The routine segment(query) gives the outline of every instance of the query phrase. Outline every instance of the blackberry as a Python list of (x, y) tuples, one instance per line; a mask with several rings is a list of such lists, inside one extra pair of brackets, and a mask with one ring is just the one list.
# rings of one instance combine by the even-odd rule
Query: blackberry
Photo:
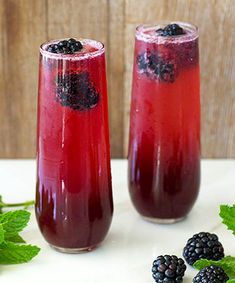
[(175, 65), (172, 61), (165, 60), (161, 57), (153, 53), (147, 54), (149, 53), (145, 52), (137, 56), (137, 63), (139, 70), (147, 75), (147, 76), (156, 78), (160, 81), (168, 83), (170, 82), (170, 83), (174, 82), (175, 78)]
[(71, 37), (68, 41), (69, 44), (73, 44), (77, 42), (76, 39), (72, 38)]
[(185, 34), (185, 33), (184, 29), (177, 24), (173, 23), (175, 24), (170, 24), (163, 28), (163, 29), (161, 28), (156, 30), (157, 33), (162, 36), (170, 36), (181, 35)]
[(99, 93), (98, 93), (90, 80), (88, 72), (84, 72), (80, 73), (71, 73), (59, 74), (57, 78), (56, 87), (56, 92), (57, 100), (64, 106), (69, 107), (75, 110), (79, 110), (81, 111), (85, 110), (90, 109), (96, 106), (99, 100)]
[(174, 74), (175, 76), (174, 69), (174, 65), (171, 63), (162, 63), (160, 66), (158, 75), (160, 78), (160, 80), (167, 82), (174, 82)]
[(223, 283), (228, 282), (226, 281), (230, 279), (229, 278), (222, 268), (218, 266), (212, 266), (214, 265), (203, 268), (195, 277), (194, 276), (193, 283), (205, 283), (203, 282), (210, 283)]
[(184, 264), (184, 260), (173, 255), (172, 256), (166, 255), (162, 256), (159, 256), (154, 260), (152, 268), (152, 275), (156, 283), (179, 283), (183, 281), (183, 277), (186, 269), (186, 265)]
[(157, 55), (153, 53), (151, 54), (147, 57), (148, 59), (148, 65), (151, 70), (154, 71), (155, 75), (159, 76), (161, 72), (161, 65), (164, 64), (163, 59), (159, 56), (157, 56)]
[(71, 38), (68, 40), (64, 40), (57, 42), (59, 43), (49, 45), (47, 50), (48, 52), (57, 53), (68, 54), (72, 54), (76, 52), (81, 50), (83, 47), (82, 43), (81, 42), (76, 40), (76, 39)]
[(137, 63), (138, 67), (141, 71), (145, 71), (147, 68), (148, 64), (145, 57), (145, 54), (144, 53), (137, 56)]
[(183, 251), (183, 255), (186, 261), (189, 265), (193, 265), (197, 260), (202, 259), (215, 260), (219, 260), (223, 258), (224, 256), (224, 249), (222, 245), (219, 241), (217, 235), (204, 232), (203, 232), (196, 234), (191, 238), (188, 241)]

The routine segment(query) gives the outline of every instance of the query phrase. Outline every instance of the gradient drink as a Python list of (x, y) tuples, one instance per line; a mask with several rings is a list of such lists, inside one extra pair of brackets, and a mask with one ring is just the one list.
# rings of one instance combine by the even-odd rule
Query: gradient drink
[(191, 209), (198, 195), (200, 179), (200, 92), (198, 46), (198, 37), (197, 28), (191, 25), (183, 23), (153, 26), (139, 26), (136, 31), (132, 92), (130, 128), (129, 149), (129, 189), (131, 198), (137, 211), (143, 216), (153, 221), (170, 223), (181, 219), (186, 216)]
[(40, 51), (39, 87), (38, 110), (37, 153), (37, 178), (36, 201), (36, 215), (40, 229), (47, 242), (61, 251), (70, 252), (78, 252), (82, 250), (89, 250), (101, 243), (107, 233), (112, 219), (113, 208), (111, 184), (108, 120), (107, 97), (104, 47), (101, 43), (91, 40), (83, 40), (79, 41), (71, 40), (53, 41), (42, 45)]

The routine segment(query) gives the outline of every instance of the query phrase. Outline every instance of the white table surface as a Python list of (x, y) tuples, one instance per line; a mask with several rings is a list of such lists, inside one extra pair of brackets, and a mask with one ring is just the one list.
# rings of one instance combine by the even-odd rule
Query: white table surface
[[(220, 204), (230, 204), (235, 203), (235, 160), (202, 160), (202, 179), (200, 195), (192, 211), (184, 221), (173, 225), (158, 225), (144, 221), (135, 211), (129, 199), (127, 187), (127, 163), (123, 160), (114, 160), (112, 164), (113, 190), (115, 210), (112, 224), (107, 238), (99, 248), (89, 253), (73, 255), (59, 253), (49, 247), (38, 230), (34, 215), (35, 210), (31, 209), (32, 215), (29, 226), (20, 234), (30, 243), (41, 247), (41, 253), (29, 263), (25, 264), (6, 266), (0, 266), (0, 281), (6, 283), (50, 282), (89, 283), (149, 283), (154, 282), (150, 271), (154, 258), (162, 254), (174, 254), (180, 256), (187, 239), (195, 233), (202, 231), (215, 232), (219, 237), (225, 248), (225, 253), (235, 255), (235, 237), (226, 228), (218, 215)], [(22, 201), (34, 198), (35, 190), (35, 160), (0, 160), (0, 175), (1, 185), (0, 192), (5, 201), (12, 202)], [(197, 272), (188, 266), (184, 283), (190, 283)]]

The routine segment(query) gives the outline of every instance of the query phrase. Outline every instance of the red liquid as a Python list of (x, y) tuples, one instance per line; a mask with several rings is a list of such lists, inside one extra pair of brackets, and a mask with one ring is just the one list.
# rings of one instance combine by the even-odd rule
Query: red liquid
[[(162, 37), (153, 41), (146, 39), (145, 35), (136, 38), (132, 93), (129, 148), (129, 190), (132, 201), (138, 212), (145, 217), (152, 219), (179, 219), (186, 216), (191, 209), (198, 195), (200, 179), (200, 96), (198, 49), (198, 38), (192, 30), (188, 35), (179, 40), (172, 39), (167, 40)], [(146, 65), (142, 64), (142, 70), (138, 59), (141, 53), (151, 66), (147, 58), (152, 54), (166, 63), (173, 64), (172, 77), (167, 73), (162, 76), (153, 74), (153, 69), (146, 69)]]
[[(38, 115), (37, 173), (36, 208), (36, 215), (40, 229), (47, 242), (56, 247), (71, 249), (87, 249), (95, 246), (102, 242), (110, 226), (113, 210), (111, 183), (109, 139), (108, 125), (106, 77), (105, 70), (105, 59), (104, 50), (94, 54), (99, 48), (94, 46), (94, 41), (87, 43), (83, 42), (84, 46), (82, 53), (89, 55), (65, 55), (64, 59), (58, 59), (58, 55), (40, 55), (39, 86)], [(98, 97), (98, 102), (90, 108), (77, 109), (76, 101), (76, 87), (74, 78), (80, 78), (83, 73), (89, 80), (89, 86)], [(67, 97), (63, 101), (58, 97), (58, 93)], [(68, 102), (67, 93), (74, 95)], [(85, 87), (88, 94), (87, 86), (79, 85), (80, 88)], [(68, 61), (69, 56), (74, 59)]]

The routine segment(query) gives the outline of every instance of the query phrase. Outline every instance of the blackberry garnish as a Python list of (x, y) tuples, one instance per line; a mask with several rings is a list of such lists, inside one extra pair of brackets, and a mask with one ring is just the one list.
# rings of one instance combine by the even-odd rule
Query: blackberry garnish
[(68, 41), (69, 44), (73, 44), (77, 42), (76, 39), (72, 38), (71, 37)]
[(59, 42), (58, 45), (59, 47), (63, 48), (67, 48), (69, 44), (70, 43), (66, 40), (63, 40)]
[(56, 90), (57, 100), (64, 106), (69, 107), (75, 110), (79, 110), (81, 111), (85, 110), (90, 109), (96, 106), (99, 100), (99, 93), (98, 93), (90, 80), (88, 72), (84, 72), (80, 73), (69, 73), (58, 75), (57, 80), (57, 85)]
[(193, 265), (197, 260), (202, 259), (214, 260), (216, 261), (222, 259), (224, 256), (224, 249), (222, 245), (219, 241), (217, 235), (204, 232), (203, 232), (196, 234), (191, 238), (188, 241), (183, 251), (183, 255), (185, 259), (188, 264)]
[(185, 33), (184, 29), (177, 24), (173, 23), (175, 24), (170, 24), (166, 26), (166, 27), (162, 29), (162, 28), (156, 30), (157, 33), (162, 36), (172, 36), (181, 35), (185, 34)]
[(82, 43), (81, 42), (76, 40), (76, 39), (71, 38), (68, 40), (64, 40), (60, 41), (56, 44), (52, 44), (48, 47), (47, 51), (54, 53), (68, 54), (72, 54), (76, 52), (81, 50), (83, 47)]
[(56, 53), (54, 47), (55, 46), (50, 45), (47, 50), (47, 51), (52, 53)]
[(183, 277), (186, 269), (186, 265), (184, 264), (184, 260), (173, 255), (172, 256), (166, 255), (162, 256), (158, 256), (154, 262), (153, 263), (152, 271), (152, 275), (156, 283), (163, 283), (165, 282), (168, 283), (179, 283), (183, 281)]
[(223, 283), (228, 282), (226, 281), (230, 279), (229, 278), (222, 268), (218, 266), (212, 266), (214, 265), (203, 268), (195, 277), (194, 276), (193, 283), (205, 283), (203, 282), (210, 283)]
[(75, 50), (77, 51), (82, 49), (83, 47), (82, 43), (79, 41), (77, 41), (72, 45)]

